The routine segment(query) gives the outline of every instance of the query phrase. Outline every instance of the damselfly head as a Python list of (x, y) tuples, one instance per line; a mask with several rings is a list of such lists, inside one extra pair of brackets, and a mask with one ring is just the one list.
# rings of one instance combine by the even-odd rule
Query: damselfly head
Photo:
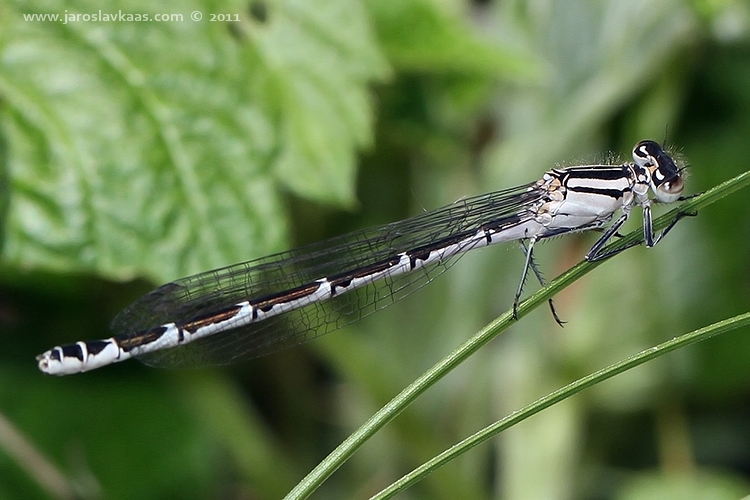
[(678, 168), (672, 157), (655, 141), (645, 140), (637, 143), (633, 150), (633, 159), (637, 165), (648, 170), (651, 175), (651, 187), (655, 194), (658, 201), (666, 203), (677, 201), (683, 192), (684, 186), (683, 169)]

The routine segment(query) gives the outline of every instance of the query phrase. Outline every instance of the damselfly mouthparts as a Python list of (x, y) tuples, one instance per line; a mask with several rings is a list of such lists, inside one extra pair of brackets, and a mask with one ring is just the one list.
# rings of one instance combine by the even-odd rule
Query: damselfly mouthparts
[[(466, 251), (492, 244), (520, 240), (526, 256), (521, 281), (514, 300), (515, 312), (529, 268), (545, 284), (533, 260), (534, 245), (541, 239), (595, 228), (604, 232), (585, 256), (590, 261), (602, 260), (629, 247), (606, 251), (605, 246), (627, 220), (634, 205), (642, 207), (645, 246), (654, 247), (684, 214), (678, 216), (658, 235), (653, 233), (651, 207), (653, 202), (670, 203), (680, 200), (684, 185), (684, 170), (654, 141), (641, 141), (633, 148), (633, 162), (616, 165), (591, 165), (549, 170), (538, 182), (474, 197), (402, 221), (360, 231), (260, 259), (198, 274), (161, 286), (122, 311), (112, 322), (113, 338), (54, 347), (37, 358), (41, 371), (60, 376), (86, 371), (134, 357), (154, 366), (183, 367), (230, 363), (280, 350), (332, 331), (392, 303), (436, 277)], [(620, 215), (608, 228), (604, 227), (619, 209)]]

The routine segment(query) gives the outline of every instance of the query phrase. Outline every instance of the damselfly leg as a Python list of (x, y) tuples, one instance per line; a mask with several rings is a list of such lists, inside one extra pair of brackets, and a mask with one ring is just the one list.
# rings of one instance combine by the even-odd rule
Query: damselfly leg
[[(628, 220), (629, 212), (624, 211), (618, 219), (604, 233), (591, 248), (585, 257), (587, 261), (595, 262), (607, 259), (641, 243), (640, 241), (636, 240), (620, 247), (608, 250), (604, 250), (605, 245), (614, 237), (619, 236), (616, 231)], [(649, 206), (643, 206), (643, 220), (644, 240), (647, 248), (652, 248), (662, 240), (682, 218), (696, 216), (697, 212), (678, 212), (672, 220), (658, 235), (654, 233), (653, 226), (652, 214)], [(681, 198), (680, 201), (688, 198)]]
[[(528, 247), (523, 239), (520, 241), (521, 247), (525, 257), (524, 265), (520, 282), (515, 295), (513, 305), (513, 318), (517, 320), (518, 316), (517, 312), (524, 285), (528, 275), (529, 267), (543, 288), (547, 284), (533, 257), (533, 247), (536, 242), (536, 238), (530, 238)], [(551, 312), (556, 322), (563, 328), (565, 321), (561, 320), (556, 311), (552, 297), (548, 301)]]

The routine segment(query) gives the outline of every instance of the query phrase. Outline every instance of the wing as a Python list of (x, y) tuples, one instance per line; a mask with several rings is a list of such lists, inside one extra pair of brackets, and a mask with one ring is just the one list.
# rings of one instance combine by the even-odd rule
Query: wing
[[(285, 252), (188, 277), (163, 285), (126, 308), (114, 319), (111, 327), (116, 336), (129, 338), (163, 324), (172, 323), (180, 324), (243, 301), (271, 296), (333, 276), (340, 276), (376, 265), (405, 252), (418, 252), (465, 240), (484, 227), (520, 224), (534, 216), (532, 207), (545, 195), (534, 183), (462, 200), (448, 206), (401, 221), (340, 236)], [(230, 363), (262, 355), (292, 346), (333, 331), (391, 304), (424, 285), (446, 270), (472, 244), (467, 242), (467, 246), (449, 258), (398, 276), (388, 277), (321, 302), (314, 302), (304, 307), (248, 325), (225, 331), (173, 348), (137, 355), (145, 363), (156, 366), (189, 367)]]

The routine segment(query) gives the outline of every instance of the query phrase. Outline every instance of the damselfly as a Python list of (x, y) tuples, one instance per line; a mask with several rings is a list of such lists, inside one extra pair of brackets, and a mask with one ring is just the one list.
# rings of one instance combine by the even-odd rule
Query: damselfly
[[(50, 374), (61, 375), (86, 371), (134, 357), (154, 366), (184, 367), (230, 363), (286, 348), (332, 331), (392, 303), (435, 278), (466, 251), (502, 242), (521, 241), (526, 258), (513, 306), (515, 313), (529, 268), (544, 286), (544, 282), (533, 259), (534, 244), (545, 238), (592, 229), (604, 232), (585, 256), (590, 261), (602, 260), (629, 247), (607, 250), (605, 246), (627, 220), (634, 205), (642, 208), (645, 246), (654, 247), (684, 214), (678, 215), (658, 236), (653, 232), (651, 206), (653, 202), (670, 203), (682, 199), (684, 172), (656, 141), (641, 141), (633, 148), (633, 162), (616, 165), (591, 165), (549, 170), (538, 182), (470, 198), (405, 220), (352, 233), (282, 253), (181, 279), (161, 286), (123, 310), (112, 322), (113, 338), (54, 347), (37, 358), (40, 370)], [(618, 210), (621, 215), (608, 227), (604, 228)]]

